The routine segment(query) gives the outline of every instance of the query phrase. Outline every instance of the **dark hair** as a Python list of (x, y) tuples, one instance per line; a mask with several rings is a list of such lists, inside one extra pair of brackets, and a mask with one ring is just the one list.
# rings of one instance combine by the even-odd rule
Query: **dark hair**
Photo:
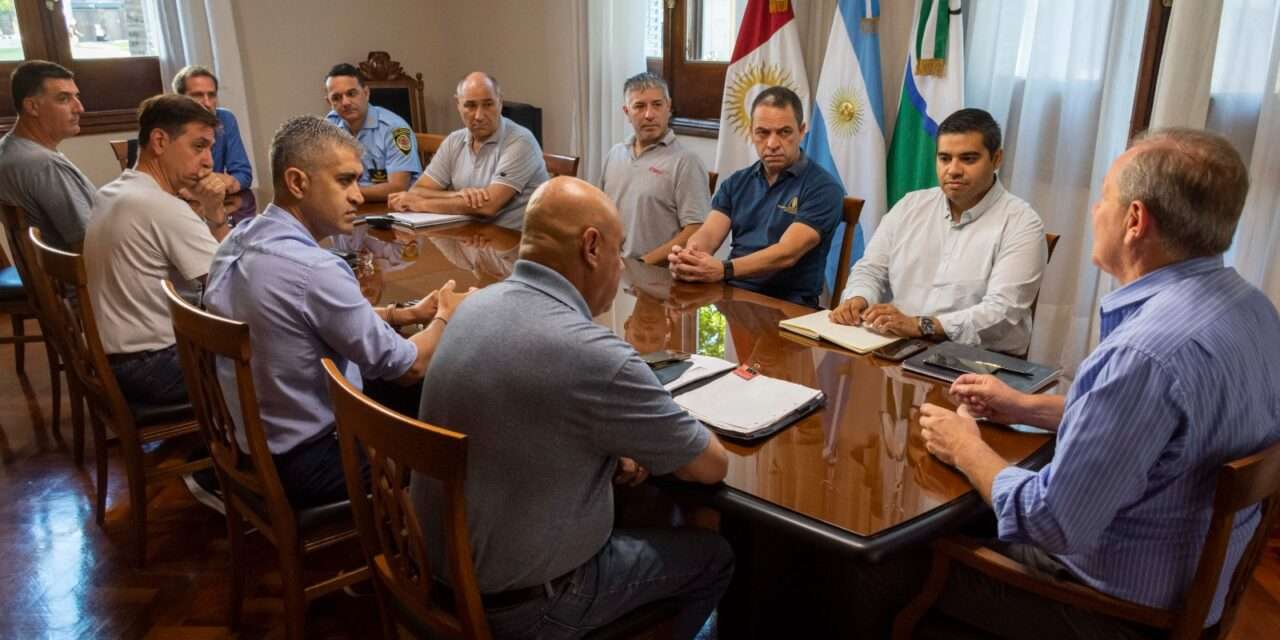
[(140, 105), (138, 113), (139, 129), (139, 147), (144, 149), (148, 146), (152, 132), (157, 129), (163, 130), (171, 137), (175, 138), (181, 135), (183, 128), (190, 123), (203, 124), (215, 128), (219, 125), (216, 115), (206, 109), (199, 103), (188, 96), (169, 94), (160, 94), (144, 100)]
[(789, 88), (782, 86), (772, 86), (760, 92), (754, 100), (751, 107), (751, 114), (753, 119), (756, 108), (762, 104), (777, 108), (789, 107), (793, 112), (798, 125), (803, 125), (804, 112), (802, 103), (798, 95)]
[(333, 66), (328, 72), (325, 77), (326, 82), (330, 77), (341, 76), (350, 76), (355, 78), (360, 86), (365, 86), (365, 78), (358, 68), (351, 64), (347, 63), (340, 63)]
[(949, 116), (938, 126), (938, 137), (947, 134), (959, 134), (975, 132), (982, 134), (983, 145), (992, 157), (1001, 148), (1002, 138), (1000, 127), (988, 111), (975, 108), (966, 108), (956, 111)]
[(1223, 136), (1207, 131), (1183, 128), (1165, 128), (1142, 133), (1131, 142), (1133, 157), (1118, 172), (1116, 184), (1120, 199), (1125, 204), (1135, 201), (1143, 202), (1156, 220), (1160, 235), (1167, 252), (1182, 259), (1222, 254), (1230, 247), (1245, 203), (1249, 185), (1248, 169), (1237, 150)]
[(175, 93), (182, 95), (186, 95), (187, 91), (187, 83), (191, 78), (198, 77), (208, 77), (214, 84), (215, 92), (219, 87), (219, 83), (217, 78), (208, 67), (197, 65), (188, 65), (179, 71), (172, 80), (172, 88)]
[(42, 60), (28, 60), (18, 65), (11, 74), (11, 93), (16, 112), (20, 114), (22, 110), (22, 103), (28, 97), (40, 95), (43, 91), (43, 84), (46, 79), (74, 79), (74, 73), (59, 64)]

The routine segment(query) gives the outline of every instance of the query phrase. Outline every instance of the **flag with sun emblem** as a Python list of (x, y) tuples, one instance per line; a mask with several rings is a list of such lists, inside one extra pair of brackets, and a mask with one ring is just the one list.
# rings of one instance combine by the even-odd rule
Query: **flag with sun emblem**
[(806, 107), (809, 103), (809, 87), (804, 68), (795, 16), (789, 0), (748, 0), (726, 76), (721, 116), (721, 133), (718, 140), (715, 168), (722, 179), (758, 160), (750, 135), (750, 105), (760, 92), (772, 86), (784, 86), (794, 91)]
[(963, 27), (961, 17), (961, 0), (919, 0), (917, 5), (893, 138), (890, 146), (888, 168), (888, 203), (891, 208), (907, 192), (938, 185), (935, 160), (938, 125), (949, 115), (964, 107)]
[[(816, 90), (813, 112), (804, 148), (810, 159), (824, 167), (842, 183), (848, 195), (864, 200), (851, 256), (851, 264), (861, 257), (865, 242), (886, 210), (885, 197), (885, 138), (878, 26), (880, 0), (839, 0)], [(826, 280), (829, 285), (835, 283), (844, 222), (838, 228), (827, 259)]]

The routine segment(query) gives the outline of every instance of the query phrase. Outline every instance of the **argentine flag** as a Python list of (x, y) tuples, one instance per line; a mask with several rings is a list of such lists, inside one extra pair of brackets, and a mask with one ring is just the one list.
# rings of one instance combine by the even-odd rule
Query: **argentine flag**
[[(847, 195), (865, 200), (851, 254), (851, 265), (862, 256), (865, 243), (886, 211), (886, 161), (878, 21), (880, 0), (839, 0), (815, 96), (810, 126), (803, 148), (810, 159), (826, 169), (841, 182)], [(827, 259), (825, 274), (829, 288), (834, 286), (844, 228), (843, 221), (838, 227)]]
[(961, 0), (920, 0), (916, 10), (893, 137), (889, 152), (888, 175), (888, 201), (890, 208), (908, 192), (938, 185), (935, 161), (938, 125), (948, 116), (964, 106), (963, 26), (961, 16)]

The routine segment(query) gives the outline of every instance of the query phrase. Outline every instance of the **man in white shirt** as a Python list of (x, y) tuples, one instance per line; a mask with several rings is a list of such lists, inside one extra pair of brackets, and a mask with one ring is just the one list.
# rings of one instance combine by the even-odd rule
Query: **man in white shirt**
[(1029, 204), (1006, 191), (995, 174), (1002, 161), (1000, 128), (989, 113), (979, 109), (963, 109), (952, 114), (939, 126), (936, 166), (940, 186), (908, 193), (890, 210), (851, 272), (840, 304), (830, 313), (833, 323), (863, 325), (877, 332), (898, 336), (948, 340), (1014, 354), (1024, 354), (1030, 345), (1031, 309), (1048, 258), (1043, 223)]
[(231, 230), (222, 203), (226, 184), (212, 172), (212, 148), (218, 123), (216, 116), (190, 97), (164, 94), (143, 101), (139, 117), (139, 157), (136, 165), (98, 191), (85, 237), (84, 254), (90, 296), (101, 340), (121, 390), (128, 401), (152, 404), (173, 404), (187, 399), (173, 329), (160, 280), (168, 279), (181, 289), (192, 290), (205, 279), (218, 244)]

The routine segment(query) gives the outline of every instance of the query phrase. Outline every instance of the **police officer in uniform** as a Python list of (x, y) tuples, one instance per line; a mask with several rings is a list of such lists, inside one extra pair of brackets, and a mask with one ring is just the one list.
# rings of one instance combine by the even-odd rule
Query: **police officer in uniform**
[(359, 181), (360, 190), (366, 202), (381, 202), (387, 199), (388, 194), (406, 190), (413, 184), (422, 170), (415, 136), (407, 122), (390, 110), (369, 104), (370, 93), (359, 70), (351, 64), (341, 63), (331, 69), (325, 77), (326, 98), (332, 110), (325, 116), (329, 122), (344, 129), (358, 140), (364, 148), (363, 163), (365, 170)]

